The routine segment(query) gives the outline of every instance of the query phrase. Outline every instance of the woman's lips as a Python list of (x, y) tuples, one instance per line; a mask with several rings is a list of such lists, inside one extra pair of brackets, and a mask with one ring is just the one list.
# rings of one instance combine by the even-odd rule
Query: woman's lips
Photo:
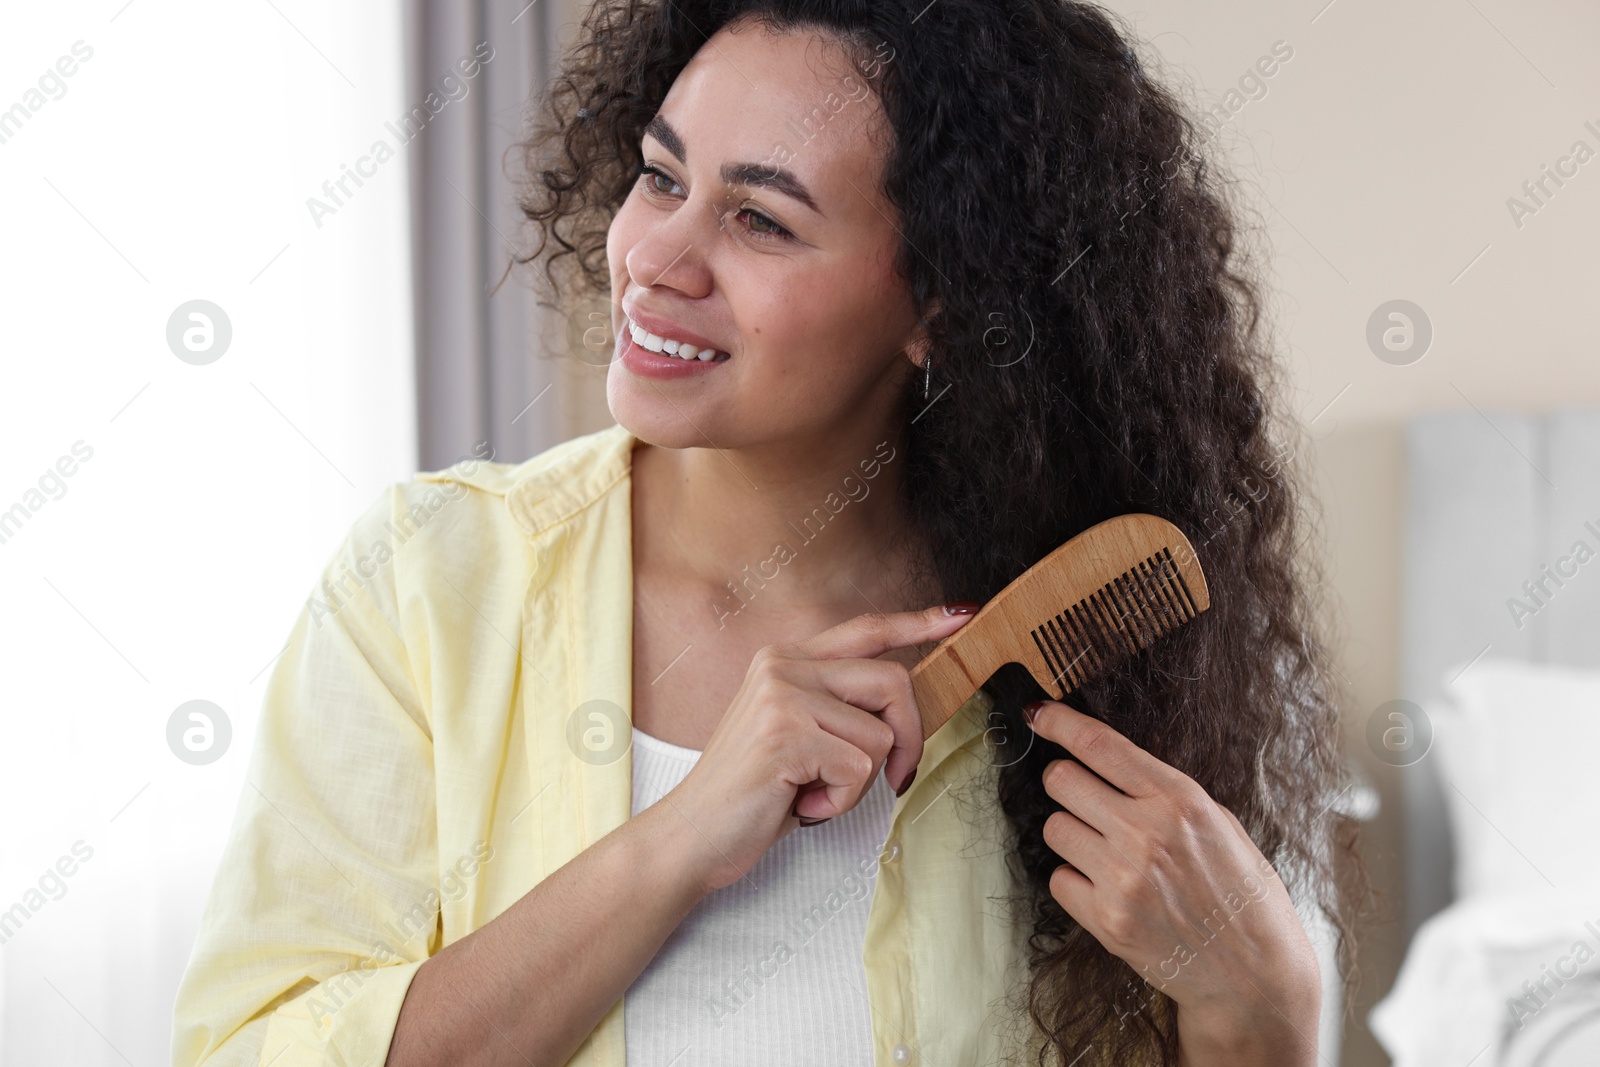
[[(727, 358), (728, 352), (707, 338), (693, 332), (681, 324), (669, 319), (651, 314), (639, 308), (627, 309), (623, 309), (623, 329), (633, 335), (636, 343), (648, 350), (664, 347), (667, 352), (676, 354), (681, 358), (681, 350), (687, 348), (697, 355), (707, 350), (716, 352), (723, 358)], [(651, 345), (652, 334), (661, 344)]]
[(634, 342), (625, 325), (619, 336), (621, 363), (631, 372), (640, 376), (660, 380), (679, 379), (709, 373), (731, 360), (725, 357), (704, 361), (698, 359), (686, 360), (668, 354), (651, 352)]

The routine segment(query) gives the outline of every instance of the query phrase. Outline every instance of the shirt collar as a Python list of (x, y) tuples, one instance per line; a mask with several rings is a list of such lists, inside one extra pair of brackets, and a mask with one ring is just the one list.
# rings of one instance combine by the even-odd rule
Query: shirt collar
[[(618, 423), (603, 430), (564, 442), (517, 466), (482, 465), (474, 477), (467, 479), (490, 491), (503, 493), (510, 516), (532, 538), (536, 538), (553, 528), (574, 519), (612, 491), (628, 492), (632, 456), (637, 437)], [(932, 768), (985, 733), (992, 701), (981, 689), (926, 741), (920, 767)]]

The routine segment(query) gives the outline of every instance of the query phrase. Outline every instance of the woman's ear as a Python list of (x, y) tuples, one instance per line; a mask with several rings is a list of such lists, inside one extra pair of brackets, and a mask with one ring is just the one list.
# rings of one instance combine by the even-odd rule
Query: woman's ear
[(925, 333), (919, 328), (917, 335), (906, 348), (905, 352), (909, 360), (920, 370), (925, 366), (929, 345), (929, 341)]
[(904, 351), (912, 363), (920, 370), (924, 367), (930, 342), (925, 327), (939, 314), (941, 306), (937, 296), (930, 301), (927, 313), (919, 320), (919, 324)]

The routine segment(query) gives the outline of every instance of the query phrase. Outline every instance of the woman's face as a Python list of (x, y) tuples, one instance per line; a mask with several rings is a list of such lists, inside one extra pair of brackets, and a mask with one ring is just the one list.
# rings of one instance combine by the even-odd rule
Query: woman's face
[[(878, 434), (897, 414), (906, 375), (915, 371), (902, 352), (921, 335), (908, 292), (892, 266), (900, 243), (892, 209), (879, 191), (889, 131), (877, 94), (834, 42), (809, 32), (778, 34), (751, 23), (716, 33), (678, 76), (642, 142), (645, 172), (614, 219), (607, 235), (617, 356), (607, 374), (611, 413), (634, 434), (652, 444), (745, 449), (773, 444), (797, 447), (858, 442), (863, 434)], [(715, 358), (684, 360), (662, 352), (657, 338), (716, 350)], [(633, 327), (656, 335), (635, 343)]]

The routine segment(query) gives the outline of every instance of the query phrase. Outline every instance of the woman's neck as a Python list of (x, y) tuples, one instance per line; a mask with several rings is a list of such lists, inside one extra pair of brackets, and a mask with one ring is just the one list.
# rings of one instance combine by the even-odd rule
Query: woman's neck
[(690, 594), (701, 593), (711, 599), (715, 613), (816, 617), (923, 606), (910, 586), (916, 539), (907, 537), (901, 496), (907, 447), (901, 433), (834, 435), (827, 441), (770, 443), (759, 449), (665, 448), (638, 442), (633, 455), (634, 567)]

